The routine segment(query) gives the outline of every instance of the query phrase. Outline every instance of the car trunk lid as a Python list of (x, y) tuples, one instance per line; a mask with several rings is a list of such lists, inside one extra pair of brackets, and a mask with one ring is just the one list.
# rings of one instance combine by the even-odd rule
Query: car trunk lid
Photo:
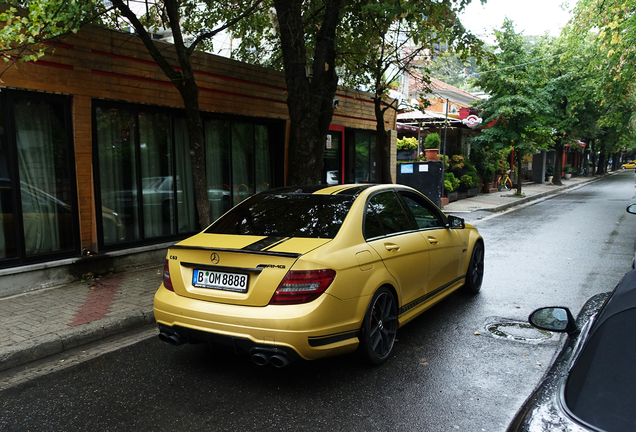
[(200, 233), (170, 248), (168, 252), (169, 269), (175, 293), (181, 296), (207, 301), (248, 306), (263, 306), (267, 305), (285, 275), (300, 256), (330, 241), (329, 239), (300, 238), (279, 238), (255, 236), (244, 236)]

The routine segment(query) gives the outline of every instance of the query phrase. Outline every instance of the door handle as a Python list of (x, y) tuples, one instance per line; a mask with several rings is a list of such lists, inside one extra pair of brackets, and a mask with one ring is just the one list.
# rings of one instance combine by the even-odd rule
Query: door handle
[(429, 243), (433, 244), (437, 244), (438, 242), (438, 240), (434, 237), (429, 236), (427, 239), (429, 242)]
[(400, 247), (399, 246), (395, 244), (385, 243), (384, 245), (387, 250), (391, 252), (398, 251), (399, 251)]

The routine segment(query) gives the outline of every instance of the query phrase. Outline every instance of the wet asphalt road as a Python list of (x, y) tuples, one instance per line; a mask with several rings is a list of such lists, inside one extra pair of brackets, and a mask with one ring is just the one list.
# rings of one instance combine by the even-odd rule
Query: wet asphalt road
[[(509, 319), (522, 321), (537, 307), (548, 305), (566, 305), (576, 314), (590, 295), (610, 290), (630, 267), (636, 223), (636, 216), (625, 213), (625, 207), (636, 198), (632, 172), (618, 174), (561, 195), (507, 213), (474, 221), (486, 240), (486, 272), (482, 292), (474, 297), (458, 292), (400, 330), (392, 358), (382, 367), (367, 367), (354, 355), (313, 362), (299, 362), (281, 370), (256, 366), (246, 357), (211, 350), (203, 346), (171, 347), (153, 338), (0, 392), (0, 430), (94, 431), (111, 430), (142, 431), (205, 430), (428, 431), (502, 431), (546, 370), (556, 347), (555, 339), (538, 344), (501, 338), (485, 330), (485, 324)], [(476, 215), (463, 215), (470, 221)]]

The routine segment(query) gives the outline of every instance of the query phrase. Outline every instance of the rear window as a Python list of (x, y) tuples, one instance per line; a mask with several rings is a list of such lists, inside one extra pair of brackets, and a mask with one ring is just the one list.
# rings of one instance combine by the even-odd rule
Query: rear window
[(244, 235), (289, 237), (332, 238), (336, 236), (354, 200), (351, 196), (336, 195), (288, 194), (262, 193), (254, 196), (235, 207), (215, 222), (205, 231), (206, 233)]

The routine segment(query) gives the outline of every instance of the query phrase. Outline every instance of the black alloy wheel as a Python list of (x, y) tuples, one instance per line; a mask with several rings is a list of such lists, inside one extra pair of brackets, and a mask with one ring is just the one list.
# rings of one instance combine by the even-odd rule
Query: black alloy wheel
[(484, 272), (484, 247), (482, 243), (478, 241), (474, 246), (466, 277), (465, 287), (468, 293), (477, 294), (480, 290), (482, 285)]
[(397, 303), (392, 291), (385, 287), (378, 290), (374, 295), (366, 311), (361, 332), (361, 342), (362, 354), (373, 364), (378, 365), (384, 363), (388, 358), (395, 342), (398, 326), (397, 307)]

